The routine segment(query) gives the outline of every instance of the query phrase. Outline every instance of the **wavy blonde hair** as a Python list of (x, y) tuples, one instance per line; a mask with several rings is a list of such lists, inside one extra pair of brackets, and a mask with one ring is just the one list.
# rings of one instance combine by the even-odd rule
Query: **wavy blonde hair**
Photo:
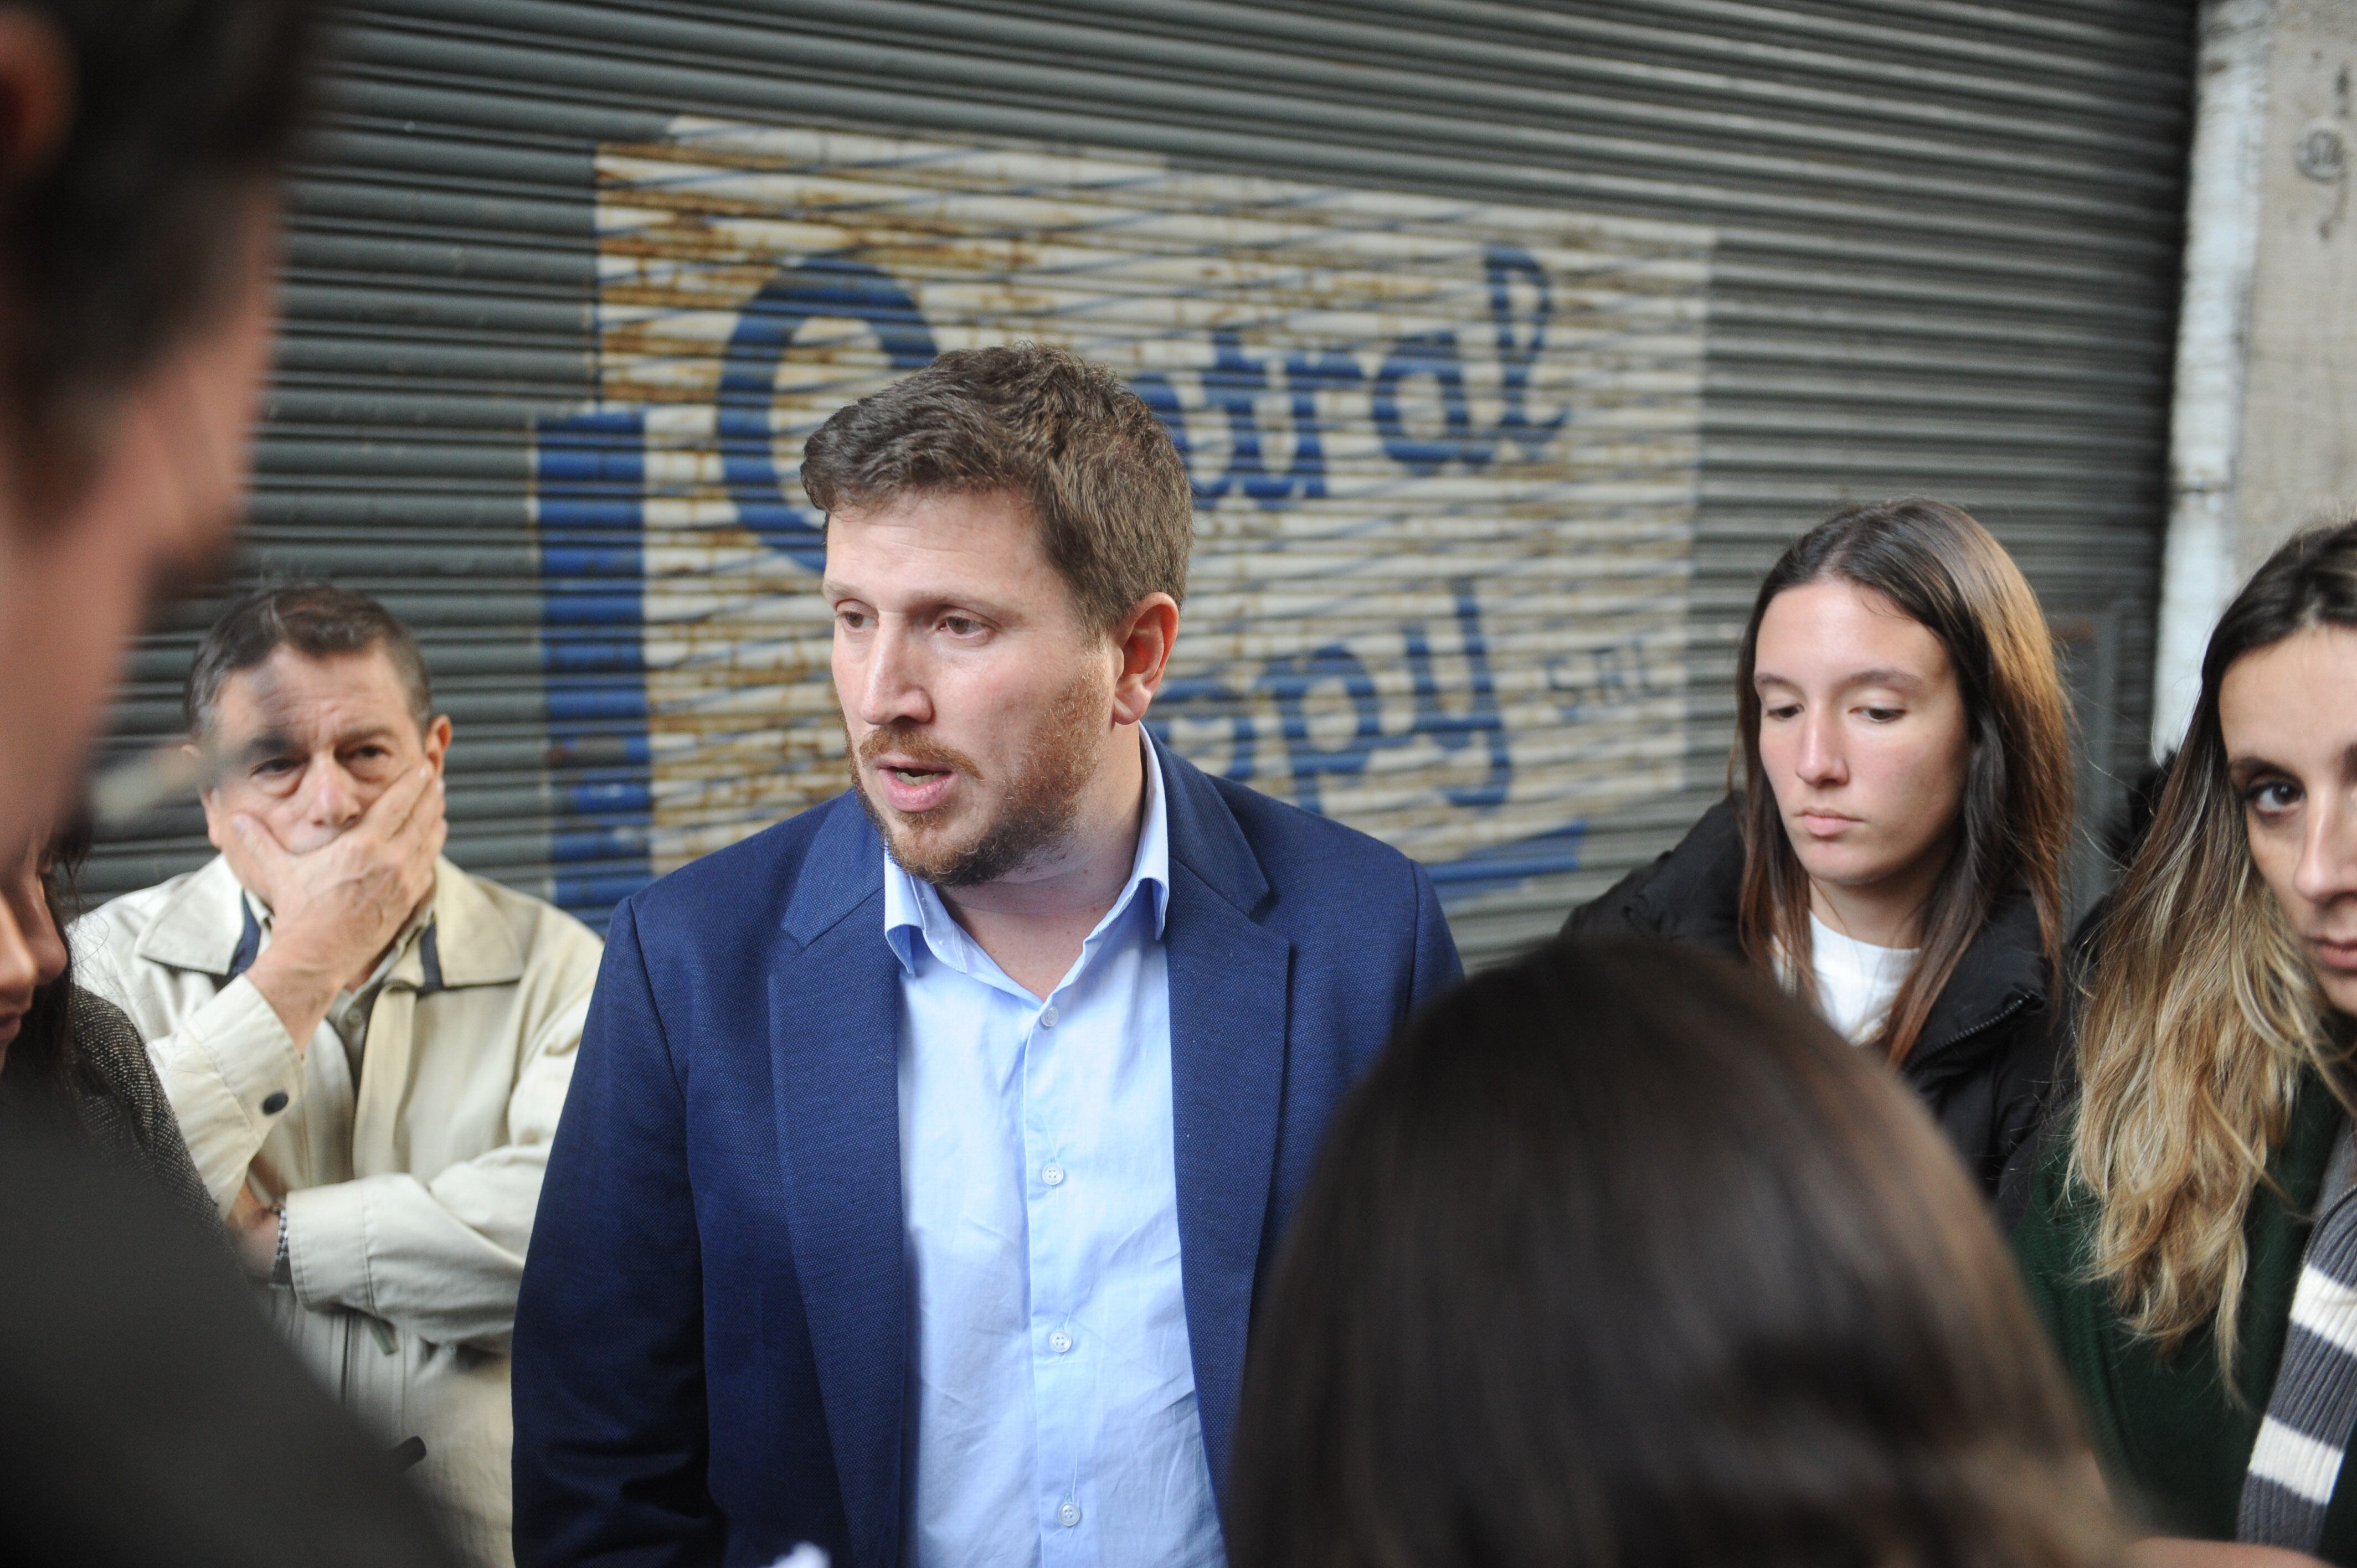
[(2357, 628), (2357, 523), (2298, 535), (2264, 564), (2222, 616), (2206, 651), (2199, 702), (2149, 830), (2106, 916), (2079, 1047), (2082, 1090), (2070, 1179), (2099, 1205), (2089, 1266), (2095, 1280), (2109, 1283), (2129, 1327), (2170, 1354), (2205, 1324), (2213, 1327), (2221, 1371), (2232, 1381), (2248, 1256), (2244, 1227), (2250, 1201), (2284, 1137), (2300, 1080), (2312, 1071), (2348, 1106), (2333, 1069), (2344, 1055), (2328, 1027), (2331, 1011), (2279, 905), (2255, 867), (2221, 726), (2219, 699), (2224, 674), (2240, 659), (2317, 625)]

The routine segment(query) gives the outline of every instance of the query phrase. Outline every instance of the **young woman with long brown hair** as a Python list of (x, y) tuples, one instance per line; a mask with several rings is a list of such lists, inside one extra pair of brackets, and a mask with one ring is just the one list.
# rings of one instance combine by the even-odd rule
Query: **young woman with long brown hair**
[(2116, 1495), (2157, 1528), (2197, 1537), (2289, 1548), (2357, 1564), (2357, 1488), (2341, 1459), (2357, 1430), (2357, 1155), (2351, 1139), (2352, 1038), (2357, 1038), (2357, 523), (2296, 537), (2264, 564), (2223, 615), (2206, 650), (2200, 699), (2149, 831), (2106, 916), (2079, 1045), (2081, 1099), (2066, 1136), (2042, 1168), (2014, 1247), (2084, 1402)]
[(2072, 814), (2067, 713), (2050, 634), (2033, 592), (2004, 548), (1964, 511), (1935, 500), (1908, 499), (1846, 510), (1802, 535), (1766, 575), (1738, 650), (1736, 691), (1742, 780), (1673, 851), (1574, 914), (1566, 931), (1632, 930), (1685, 940), (1741, 957), (1775, 976), (1854, 1041), (1883, 1058), (1921, 1093), (1986, 1193), (2026, 1194), (2025, 1157), (2056, 1057), (2052, 1005), (2061, 936), (2061, 866)]

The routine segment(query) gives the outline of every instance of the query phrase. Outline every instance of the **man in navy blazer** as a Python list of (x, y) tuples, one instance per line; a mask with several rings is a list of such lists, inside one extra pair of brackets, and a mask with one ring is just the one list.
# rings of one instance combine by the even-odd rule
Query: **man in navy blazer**
[(516, 1536), (521, 1563), (769, 1563), (807, 1541), (846, 1565), (1219, 1563), (1218, 1507), (1254, 1296), (1330, 1114), (1399, 1023), (1460, 972), (1431, 882), (1414, 862), (1358, 832), (1201, 772), (1144, 733), (1177, 630), (1193, 515), (1185, 467), (1152, 411), (1111, 375), (1059, 351), (1026, 347), (957, 352), (838, 413), (807, 444), (802, 482), (829, 517), (825, 584), (854, 788), (830, 802), (670, 875), (618, 908), (532, 1238), (514, 1340)]

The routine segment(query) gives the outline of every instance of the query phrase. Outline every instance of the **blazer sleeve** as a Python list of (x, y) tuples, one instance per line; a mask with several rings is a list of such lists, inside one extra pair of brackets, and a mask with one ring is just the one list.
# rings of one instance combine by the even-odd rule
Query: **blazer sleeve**
[(701, 1251), (689, 1181), (683, 1085), (651, 986), (631, 905), (617, 908), (544, 1181), (518, 1302), (512, 1360), (514, 1529), (518, 1561), (540, 1566), (717, 1561), (724, 1527), (707, 1488)]
[(1462, 980), (1462, 964), (1431, 878), (1421, 865), (1411, 862), (1415, 912), (1414, 965), (1410, 1000), (1410, 1013), (1418, 1011)]

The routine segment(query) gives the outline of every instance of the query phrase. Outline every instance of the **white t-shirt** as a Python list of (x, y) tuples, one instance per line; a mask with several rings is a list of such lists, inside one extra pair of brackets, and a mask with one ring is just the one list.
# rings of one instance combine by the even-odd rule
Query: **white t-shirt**
[(1813, 966), (1818, 1010), (1835, 1028), (1855, 1043), (1869, 1040), (1881, 1028), (1886, 1014), (1921, 950), (1884, 948), (1859, 941), (1832, 929), (1811, 913)]

